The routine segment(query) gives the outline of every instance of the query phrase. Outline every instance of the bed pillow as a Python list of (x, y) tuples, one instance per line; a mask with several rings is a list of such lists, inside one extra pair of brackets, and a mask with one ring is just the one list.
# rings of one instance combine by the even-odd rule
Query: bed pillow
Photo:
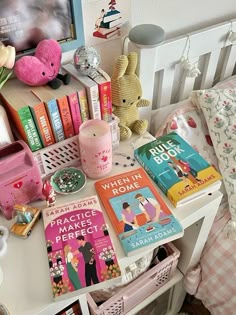
[(152, 110), (151, 120), (150, 124), (150, 128), (149, 132), (154, 136), (156, 137), (156, 135), (157, 131), (161, 132), (162, 129), (165, 124), (164, 122), (167, 122), (169, 117), (174, 113), (177, 111), (181, 113), (185, 112), (185, 110), (189, 110), (189, 108), (196, 108), (196, 106), (193, 106), (190, 100), (186, 99), (187, 100), (178, 101), (180, 102), (164, 106), (155, 110)]
[(227, 225), (225, 230), (228, 237), (236, 240), (236, 88), (230, 89), (215, 89), (201, 90), (192, 92), (191, 97), (192, 103), (202, 109), (212, 141), (218, 161), (220, 170), (224, 181), (229, 203), (229, 208), (231, 215), (231, 219)]

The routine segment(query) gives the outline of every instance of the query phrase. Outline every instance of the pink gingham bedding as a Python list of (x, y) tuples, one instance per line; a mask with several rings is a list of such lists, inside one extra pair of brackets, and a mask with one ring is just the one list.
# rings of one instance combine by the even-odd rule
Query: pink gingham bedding
[[(222, 314), (232, 315), (236, 314), (236, 241), (226, 238), (224, 232), (225, 227), (230, 218), (230, 213), (228, 208), (227, 197), (223, 188), (224, 199), (223, 199), (203, 251), (199, 264), (196, 266), (185, 275), (184, 283), (186, 291), (202, 300), (203, 304), (208, 308), (212, 315), (224, 315)], [(190, 100), (184, 100), (182, 104), (178, 104), (178, 108), (169, 115), (164, 122), (158, 129), (155, 134), (156, 137), (175, 130), (190, 143), (211, 163), (218, 167), (217, 159), (209, 137), (208, 131), (203, 114), (194, 107)], [(236, 75), (230, 79), (216, 85), (215, 88), (231, 88), (236, 86)]]

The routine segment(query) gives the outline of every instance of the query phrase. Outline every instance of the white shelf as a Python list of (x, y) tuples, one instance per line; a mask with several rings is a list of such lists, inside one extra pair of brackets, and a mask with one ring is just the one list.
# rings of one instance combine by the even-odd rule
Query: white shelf
[[(47, 315), (53, 315), (61, 309), (76, 300), (78, 296), (59, 302), (53, 302), (45, 242), (43, 224), (42, 219), (36, 226), (28, 239), (23, 240), (12, 235), (9, 236), (7, 254), (1, 258), (0, 262), (3, 272), (4, 279), (0, 289), (1, 302), (7, 306), (12, 314), (17, 315), (30, 315), (34, 314)], [(181, 239), (177, 247), (181, 251), (179, 269), (184, 273), (187, 268), (198, 261), (222, 196), (220, 192), (217, 191), (210, 195), (202, 198), (188, 206), (176, 209), (171, 206), (167, 200), (168, 204), (182, 224), (185, 229), (189, 227), (199, 220), (203, 220), (194, 233), (189, 233)], [(104, 211), (105, 218), (110, 228), (110, 232), (119, 262), (120, 266), (122, 270), (136, 260), (145, 255), (145, 249), (142, 253), (129, 257), (125, 256), (118, 239)], [(57, 205), (69, 202), (76, 199), (95, 194), (94, 182), (89, 179), (84, 189), (77, 194), (57, 197)], [(119, 149), (119, 152), (132, 156), (133, 149), (146, 141), (147, 142), (154, 138), (147, 134), (140, 138), (134, 137), (127, 141), (122, 142)], [(164, 285), (161, 290), (152, 295), (141, 304), (143, 307), (158, 296), (173, 282)], [(120, 173), (133, 168), (129, 167), (125, 168), (121, 166), (113, 166), (112, 174)], [(0, 216), (0, 225), (4, 225), (10, 228), (13, 222), (7, 220)], [(84, 294), (78, 297), (83, 302), (84, 315), (88, 314)], [(41, 208), (46, 206), (45, 201), (39, 201), (32, 204)], [(170, 281), (179, 281), (180, 274), (179, 273)], [(136, 161), (135, 167), (140, 167)], [(104, 287), (108, 286), (105, 281)]]

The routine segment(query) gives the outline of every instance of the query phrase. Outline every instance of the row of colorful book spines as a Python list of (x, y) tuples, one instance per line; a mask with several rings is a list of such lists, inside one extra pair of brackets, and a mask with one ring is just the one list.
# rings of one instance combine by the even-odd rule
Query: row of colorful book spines
[[(77, 91), (68, 96), (65, 96), (59, 99), (53, 99), (47, 103), (43, 102), (33, 109), (30, 107), (32, 112), (31, 114), (32, 118), (29, 126), (25, 125), (26, 133), (30, 131), (27, 141), (32, 151), (38, 150), (64, 140), (78, 134), (80, 125), (91, 117), (86, 94), (81, 95), (80, 100), (79, 99)], [(106, 119), (112, 122), (112, 118)], [(34, 135), (34, 139), (32, 139), (32, 135)]]
[(28, 111), (28, 120), (24, 121), (22, 119), (23, 114), (25, 118), (26, 107), (22, 113), (20, 109), (19, 113), (27, 136), (27, 141), (32, 151), (36, 151), (43, 148), (64, 140), (75, 135), (75, 129), (72, 120), (71, 112), (65, 97), (61, 105), (61, 111), (56, 99), (52, 99), (50, 102), (46, 103), (42, 102), (33, 108), (27, 105)]

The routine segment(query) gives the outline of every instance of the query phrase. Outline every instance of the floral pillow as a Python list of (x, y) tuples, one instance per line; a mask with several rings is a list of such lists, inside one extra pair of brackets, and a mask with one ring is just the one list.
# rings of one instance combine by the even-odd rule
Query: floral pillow
[(229, 201), (229, 209), (231, 213), (231, 221), (228, 223), (226, 231), (228, 236), (233, 239), (236, 239), (236, 88), (230, 89), (217, 89), (201, 90), (192, 92), (191, 97), (192, 102), (200, 108), (201, 108), (205, 117), (218, 161), (220, 170), (222, 174)]

